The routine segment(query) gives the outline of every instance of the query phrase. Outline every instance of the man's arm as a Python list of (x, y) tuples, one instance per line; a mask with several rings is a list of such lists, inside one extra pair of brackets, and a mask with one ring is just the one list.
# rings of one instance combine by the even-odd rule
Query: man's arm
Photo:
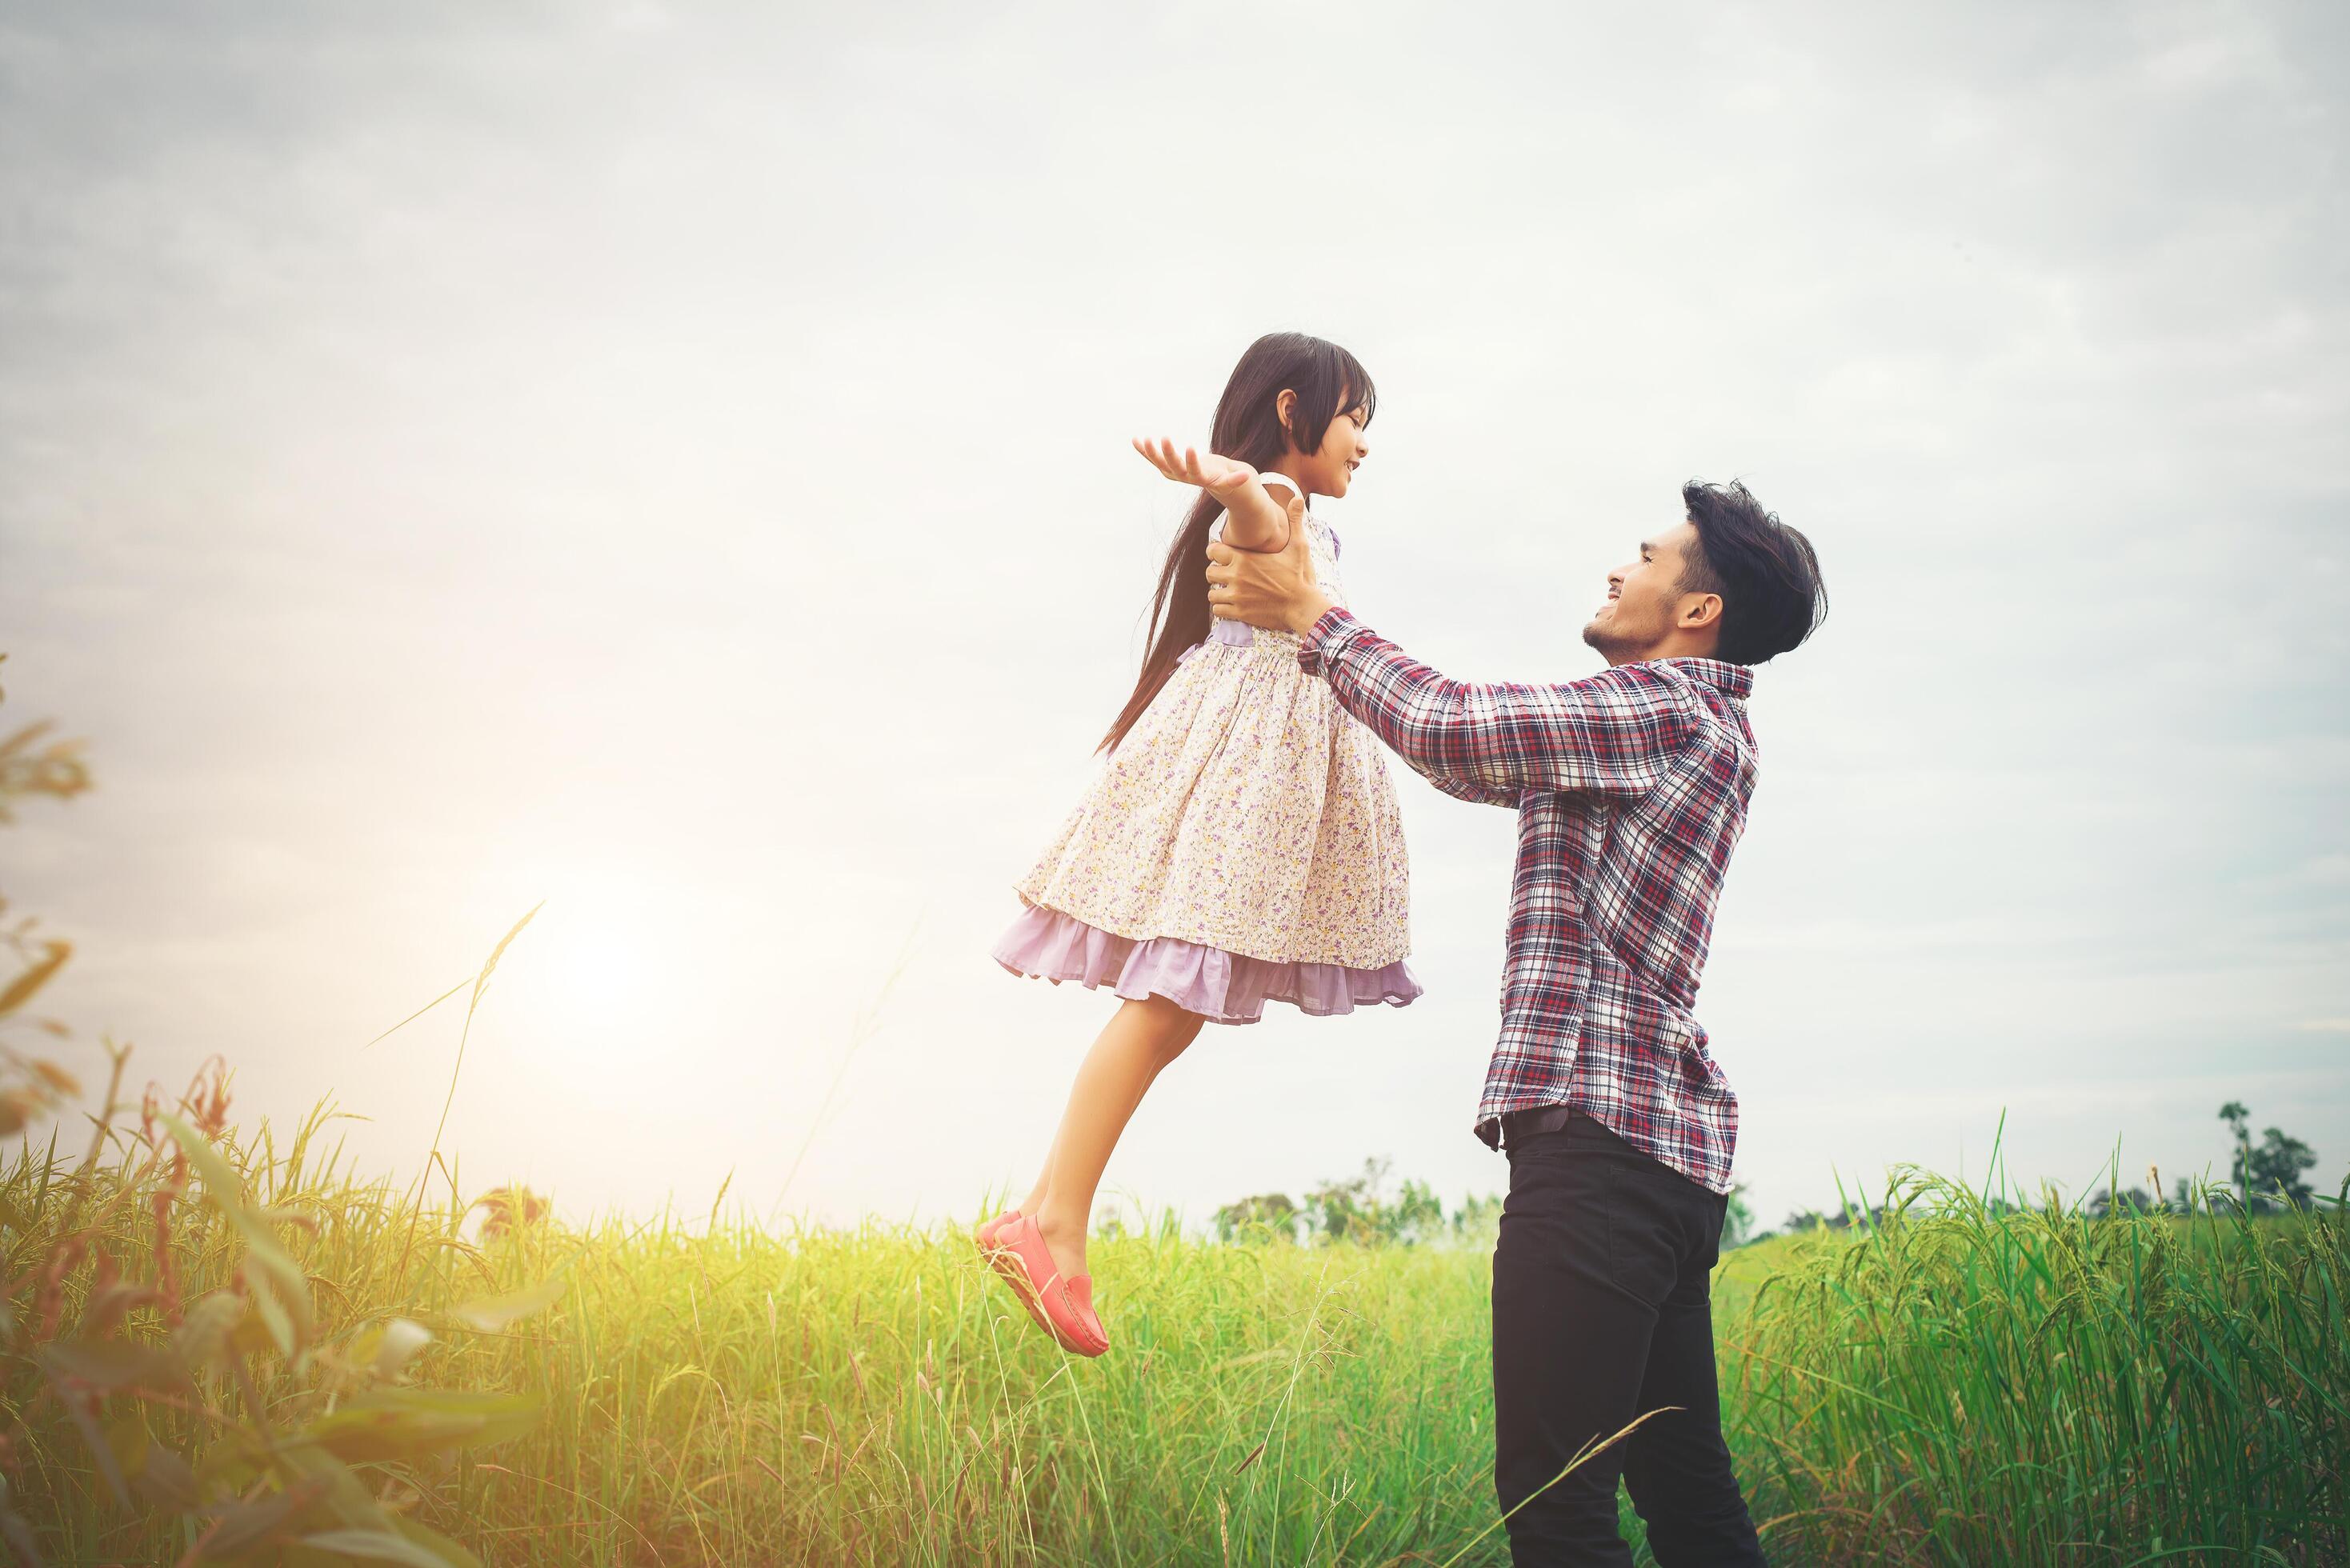
[(1341, 703), (1416, 769), (1461, 798), (1486, 799), (1534, 788), (1631, 795), (1648, 792), (1690, 739), (1699, 722), (1694, 704), (1679, 682), (1651, 666), (1628, 663), (1580, 681), (1555, 685), (1473, 684), (1452, 680), (1408, 656), (1336, 606), (1315, 587), (1300, 528), (1294, 528), (1289, 549), (1262, 556), (1211, 545), (1210, 607), (1217, 617), (1295, 631), (1304, 639), (1300, 662), (1326, 680)]
[(1474, 684), (1452, 680), (1413, 659), (1340, 608), (1332, 608), (1307, 632), (1300, 662), (1326, 680), (1338, 701), (1417, 770), (1440, 784), (1469, 785), (1482, 795), (1533, 788), (1635, 796), (1653, 790), (1697, 731), (1696, 709), (1680, 684), (1651, 665), (1632, 662), (1580, 680), (1558, 684)]
[(1493, 789), (1434, 774), (1423, 773), (1419, 775), (1439, 792), (1466, 803), (1489, 805), (1514, 811), (1522, 804), (1523, 792), (1516, 789)]

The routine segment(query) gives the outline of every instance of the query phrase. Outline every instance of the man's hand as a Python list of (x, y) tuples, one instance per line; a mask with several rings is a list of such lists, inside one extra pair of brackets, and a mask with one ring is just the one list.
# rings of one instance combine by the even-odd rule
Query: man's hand
[(1217, 618), (1305, 635), (1334, 603), (1319, 589), (1312, 564), (1305, 524), (1305, 503), (1302, 496), (1293, 499), (1288, 507), (1289, 539), (1286, 547), (1275, 553), (1255, 553), (1218, 542), (1208, 545), (1210, 563), (1207, 572), (1211, 612)]

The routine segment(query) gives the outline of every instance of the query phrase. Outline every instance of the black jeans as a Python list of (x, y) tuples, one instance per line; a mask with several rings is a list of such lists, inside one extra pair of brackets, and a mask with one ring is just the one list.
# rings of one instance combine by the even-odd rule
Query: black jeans
[[(1708, 1273), (1715, 1262), (1727, 1200), (1637, 1150), (1579, 1112), (1561, 1130), (1534, 1134), (1510, 1147), (1511, 1182), (1494, 1255), (1492, 1300), (1497, 1491), (1504, 1511), (1525, 1503), (1505, 1524), (1515, 1564), (1631, 1565), (1632, 1555), (1617, 1532), (1617, 1482), (1621, 1473), (1661, 1568), (1764, 1563), (1721, 1431)], [(1666, 1406), (1681, 1407), (1654, 1417), (1543, 1491), (1585, 1445), (1616, 1433), (1643, 1413)]]

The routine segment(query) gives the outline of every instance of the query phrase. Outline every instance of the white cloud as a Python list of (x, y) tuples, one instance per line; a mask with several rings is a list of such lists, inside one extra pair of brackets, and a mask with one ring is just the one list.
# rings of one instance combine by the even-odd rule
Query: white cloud
[[(1996, 1104), (2024, 1107), (2017, 1148), (2066, 1177), (2119, 1132), (2183, 1167), (2255, 1060), (2329, 1160), (2350, 1142), (2350, 1088), (2308, 1042), (2345, 1009), (2345, 408), (2338, 32), (2332, 7), (2082, 13), (2022, 5), (1860, 12), (1719, 5), (1624, 14), (1369, 12), (1339, 35), (1308, 16), (1211, 5), (1139, 17), (937, 7), (922, 26), (762, 7), (507, 16), (347, 6), (219, 24), (177, 8), (44, 11), (0, 27), (0, 184), (24, 219), (0, 237), (0, 591), (15, 712), (56, 711), (92, 740), (100, 791), (16, 832), (7, 893), (84, 939), (73, 1014), (140, 1039), (159, 1070), (228, 1051), (252, 1105), (282, 1114), (330, 1089), (375, 1118), (354, 1149), (399, 1163), (444, 1087), (448, 1044), (424, 1029), (364, 1055), (347, 1048), (466, 970), (522, 908), (552, 894), (469, 1061), (453, 1131), (473, 1170), (526, 1173), (588, 1203), (781, 1179), (853, 1017), (919, 917), (922, 943), (801, 1183), (812, 1204), (936, 1211), (1026, 1172), (1099, 1006), (1000, 977), (983, 950), (1130, 676), (1134, 625), (1174, 504), (1123, 448), (1136, 429), (1194, 429), (1247, 337), (1291, 323), (1347, 340), (1382, 381), (1372, 464), (1339, 519), (1357, 603), (1417, 650), (1470, 675), (1579, 673), (1568, 610), (1690, 473), (1739, 474), (1821, 543), (1836, 606), (1820, 640), (1762, 678), (1765, 784), (1731, 884), (1704, 1011), (1750, 1107), (1743, 1162), (1766, 1207), (1817, 1200), (1827, 1167), (1956, 1157)], [(1491, 1030), (1510, 825), (1406, 787), (1427, 1001), (1396, 1016), (1222, 1035), (1154, 1096), (1112, 1178), (1195, 1209), (1391, 1154), (1451, 1191), (1501, 1180), (1465, 1127)], [(1237, 231), (1201, 209), (1270, 186)]]

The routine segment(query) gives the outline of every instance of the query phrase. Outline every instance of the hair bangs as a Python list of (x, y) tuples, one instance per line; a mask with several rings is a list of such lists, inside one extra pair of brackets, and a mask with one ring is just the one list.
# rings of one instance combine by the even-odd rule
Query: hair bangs
[(1359, 406), (1363, 410), (1362, 424), (1367, 428), (1376, 415), (1378, 398), (1375, 383), (1355, 356), (1345, 348), (1333, 345), (1343, 379), (1338, 392), (1340, 401), (1334, 413), (1343, 413)]

